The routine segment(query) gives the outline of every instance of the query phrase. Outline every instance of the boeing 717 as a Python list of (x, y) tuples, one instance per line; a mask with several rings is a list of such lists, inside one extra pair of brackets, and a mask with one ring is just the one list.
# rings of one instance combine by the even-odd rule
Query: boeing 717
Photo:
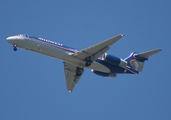
[(11, 36), (6, 39), (9, 43), (13, 45), (13, 50), (16, 51), (18, 47), (21, 48), (39, 53), (56, 58), (60, 59), (63, 61), (66, 81), (66, 85), (69, 92), (72, 92), (76, 84), (77, 84), (81, 77), (84, 72), (84, 68), (89, 68), (94, 73), (101, 76), (106, 77), (116, 77), (118, 73), (119, 74), (123, 73), (128, 74), (137, 74), (143, 70), (144, 62), (152, 55), (162, 50), (160, 49), (156, 49), (145, 52), (140, 53), (132, 52), (129, 56), (124, 59), (119, 58), (110, 54), (106, 53), (110, 48), (111, 44), (112, 45), (124, 36), (123, 34), (118, 35), (102, 42), (98, 43), (94, 45), (81, 50), (75, 48), (69, 47), (60, 43), (49, 40), (39, 37), (32, 36), (25, 34), (18, 34), (20, 35)]

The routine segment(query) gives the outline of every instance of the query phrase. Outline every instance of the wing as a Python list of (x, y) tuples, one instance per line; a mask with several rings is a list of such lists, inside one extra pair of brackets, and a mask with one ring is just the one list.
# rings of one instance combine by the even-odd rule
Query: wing
[(78, 82), (82, 75), (84, 71), (83, 68), (80, 68), (76, 66), (74, 66), (66, 62), (64, 62), (64, 69), (66, 80), (66, 85), (69, 92), (72, 92), (75, 86)]
[(94, 61), (108, 50), (109, 50), (111, 45), (118, 41), (118, 40), (124, 36), (123, 34), (119, 35), (118, 35), (114, 37), (109, 39), (97, 44), (82, 50), (72, 55), (78, 58), (83, 60), (88, 57), (92, 57), (91, 58), (92, 63)]

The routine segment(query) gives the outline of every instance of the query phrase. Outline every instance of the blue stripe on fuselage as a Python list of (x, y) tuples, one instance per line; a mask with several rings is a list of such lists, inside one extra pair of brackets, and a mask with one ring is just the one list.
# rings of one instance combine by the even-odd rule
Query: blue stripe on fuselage
[(17, 36), (22, 36), (27, 38), (31, 38), (29, 39), (34, 40), (48, 44), (61, 49), (69, 52), (75, 53), (79, 51), (78, 49), (66, 46), (60, 43), (49, 40), (39, 37), (32, 36), (25, 34), (20, 34)]

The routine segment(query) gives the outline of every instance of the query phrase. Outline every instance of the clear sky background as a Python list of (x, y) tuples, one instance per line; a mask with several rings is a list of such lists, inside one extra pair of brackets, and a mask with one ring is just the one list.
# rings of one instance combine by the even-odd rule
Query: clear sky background
[[(171, 1), (169, 0), (88, 0), (84, 1), (76, 0), (25, 0), (1, 0), (0, 9), (0, 37), (1, 43), (0, 58), (0, 120), (87, 120), (171, 120), (171, 78), (170, 74), (171, 68)], [(76, 86), (73, 93), (69, 93), (66, 89), (64, 70), (62, 61), (36, 53), (22, 49), (18, 49), (15, 53), (12, 46), (5, 40), (9, 36), (14, 35), (24, 33), (62, 43), (69, 46), (82, 49), (95, 44), (118, 34), (125, 34), (125, 37), (112, 46), (108, 53), (123, 58), (127, 57), (132, 51), (142, 52), (161, 47), (163, 51), (151, 57), (145, 64), (143, 72), (138, 75), (119, 75), (115, 78), (106, 78), (95, 75), (88, 68), (84, 73), (80, 81)]]

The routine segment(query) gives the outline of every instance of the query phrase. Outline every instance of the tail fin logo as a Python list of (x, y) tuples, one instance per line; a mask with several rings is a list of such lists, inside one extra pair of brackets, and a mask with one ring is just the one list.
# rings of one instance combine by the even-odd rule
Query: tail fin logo
[(136, 59), (133, 59), (129, 61), (130, 66), (135, 69), (138, 67), (138, 63)]
[(129, 66), (135, 69), (137, 69), (138, 65), (138, 63), (137, 59), (133, 56), (138, 53), (135, 52), (133, 52), (126, 58), (125, 59), (128, 63)]
[(137, 54), (136, 52), (132, 52), (127, 58), (123, 59), (128, 62), (128, 66), (129, 66), (136, 70), (140, 72), (143, 70), (144, 63), (147, 59), (148, 61), (148, 59), (151, 55), (155, 54), (160, 51), (162, 50), (160, 49), (154, 49), (156, 50), (152, 50), (145, 52), (144, 52)]

